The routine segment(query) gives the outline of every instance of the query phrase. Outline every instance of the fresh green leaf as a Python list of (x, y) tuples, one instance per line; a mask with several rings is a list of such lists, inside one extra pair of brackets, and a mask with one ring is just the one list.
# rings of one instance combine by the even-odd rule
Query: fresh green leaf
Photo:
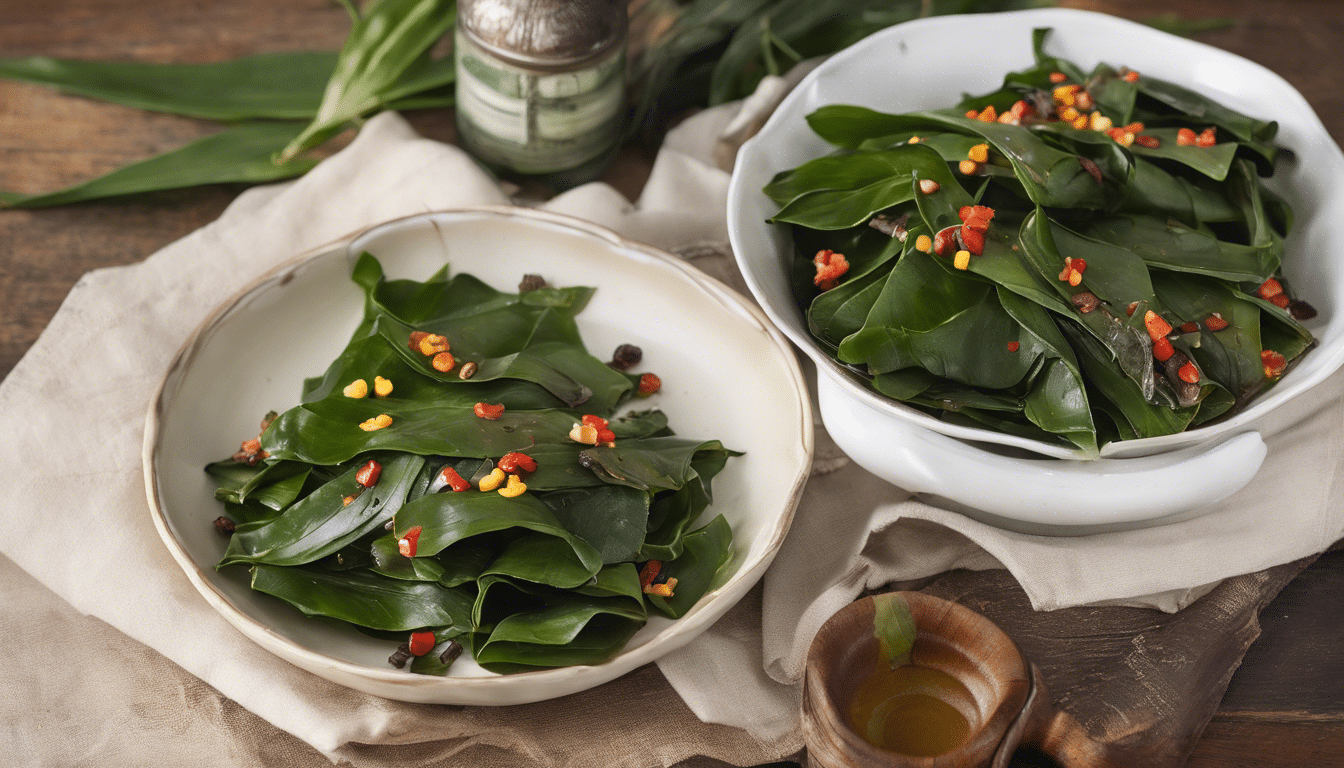
[[(86, 61), (40, 57), (0, 60), (0, 77), (53, 87), (65, 92), (136, 108), (228, 122), (253, 119), (307, 120), (316, 115), (324, 88), (338, 60), (334, 52), (286, 52), (253, 55), (223, 62), (199, 64), (157, 64), (121, 61)], [(287, 139), (297, 134), (297, 129), (292, 129)]]
[(423, 77), (416, 79), (419, 90), (451, 82), (451, 66), (427, 61), (423, 55), (454, 25), (455, 3), (451, 0), (377, 0), (354, 24), (340, 53), (316, 115), (308, 126), (276, 155), (279, 162), (286, 162), (331, 138), (350, 122), (388, 102), (411, 95), (415, 91), (398, 82), (414, 67), (424, 67)]
[(918, 630), (908, 603), (903, 596), (897, 593), (884, 593), (873, 596), (874, 616), (873, 633), (878, 642), (880, 662), (886, 662), (892, 670), (910, 662), (910, 656), (918, 634)]
[(24, 194), (0, 191), (0, 207), (38, 208), (141, 193), (178, 189), (209, 184), (230, 183), (255, 184), (276, 181), (301, 175), (317, 164), (315, 159), (295, 158), (281, 164), (272, 163), (271, 156), (295, 135), (299, 127), (295, 122), (240, 124), (180, 148), (118, 169), (105, 175), (60, 191), (37, 194)]

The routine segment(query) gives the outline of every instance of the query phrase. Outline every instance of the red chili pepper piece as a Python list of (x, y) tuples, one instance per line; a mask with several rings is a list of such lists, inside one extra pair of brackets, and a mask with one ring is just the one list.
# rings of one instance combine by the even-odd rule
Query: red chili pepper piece
[(431, 631), (421, 631), (410, 634), (409, 649), (411, 654), (418, 657), (423, 656), (431, 651), (435, 645), (435, 634)]
[(971, 228), (967, 225), (963, 225), (960, 230), (960, 234), (962, 241), (968, 251), (973, 255), (982, 255), (985, 244), (985, 236), (982, 232)]
[(478, 402), (473, 407), (474, 412), (477, 417), (488, 420), (496, 420), (500, 419), (505, 410), (504, 404), (489, 404), (482, 402)]
[(1145, 135), (1135, 135), (1135, 142), (1141, 146), (1152, 149), (1160, 148), (1161, 142), (1157, 137)]
[(1153, 357), (1160, 362), (1164, 362), (1171, 358), (1174, 353), (1174, 348), (1170, 341), (1165, 337), (1161, 337), (1153, 342)]
[(362, 486), (366, 488), (370, 488), (376, 485), (380, 477), (382, 468), (379, 462), (371, 459), (359, 468), (356, 474), (356, 481)]
[(1275, 378), (1282, 374), (1286, 367), (1286, 358), (1281, 354), (1272, 350), (1265, 350), (1261, 351), (1261, 356), (1264, 373), (1267, 378)]
[(1147, 331), (1150, 337), (1153, 341), (1166, 336), (1171, 333), (1172, 327), (1160, 316), (1152, 310), (1148, 310), (1144, 317), (1144, 323)]
[(1178, 146), (1192, 146), (1196, 144), (1197, 136), (1194, 131), (1188, 128), (1182, 128), (1178, 130), (1177, 139)]
[(641, 587), (648, 587), (658, 576), (662, 567), (662, 562), (658, 560), (648, 560), (640, 570), (639, 576)]
[(1198, 370), (1192, 362), (1188, 362), (1178, 370), (1178, 375), (1181, 380), (1194, 385), (1200, 381), (1200, 375)]
[(1200, 133), (1195, 140), (1195, 146), (1202, 148), (1206, 148), (1214, 146), (1217, 142), (1216, 137), (1216, 129), (1210, 126)]
[(1007, 350), (1013, 353), (1018, 352), (1020, 348), (1020, 343), (1017, 341), (1011, 341), (1007, 343)]
[(1053, 72), (1049, 74), (1049, 81), (1053, 84), (1060, 84), (1065, 82), (1068, 78), (1063, 72)]
[(813, 260), (816, 271), (813, 281), (815, 285), (823, 291), (830, 290), (838, 285), (839, 278), (848, 272), (850, 267), (844, 255), (827, 249), (819, 251), (815, 256)]
[(995, 210), (986, 206), (974, 205), (976, 206), (962, 206), (958, 212), (959, 217), (966, 227), (982, 232), (986, 231), (995, 214)]
[(420, 331), (415, 331), (410, 333), (408, 341), (409, 348), (415, 351), (419, 352), (421, 341), (430, 335), (426, 332)]
[(1219, 331), (1228, 327), (1229, 323), (1218, 314), (1215, 314), (1208, 317), (1205, 321), (1206, 327), (1211, 331)]
[(1279, 294), (1270, 298), (1270, 302), (1283, 309), (1287, 308), (1291, 302), (1291, 301), (1286, 294)]
[(460, 492), (468, 490), (472, 487), (470, 482), (463, 478), (451, 467), (444, 467), (440, 474), (441, 478), (455, 492)]
[(1281, 283), (1274, 278), (1270, 277), (1257, 290), (1257, 294), (1261, 299), (1270, 300), (1275, 296), (1283, 293), (1283, 289)]
[(956, 227), (947, 227), (935, 234), (933, 240), (933, 251), (936, 255), (944, 257), (951, 256), (957, 249), (957, 245), (955, 234), (958, 228)]
[(599, 431), (608, 428), (609, 424), (608, 420), (602, 418), (595, 415), (584, 415), (581, 419), (581, 423), (587, 426), (591, 426)]
[(1198, 325), (1194, 322), (1188, 322), (1180, 325), (1180, 330), (1184, 333), (1192, 333), (1198, 331)]
[(398, 540), (398, 550), (400, 554), (406, 557), (415, 557), (417, 552), (418, 540), (422, 531), (422, 526), (417, 525), (408, 530), (404, 536)]
[(517, 474), (520, 472), (534, 472), (537, 468), (537, 464), (534, 458), (524, 453), (511, 452), (504, 455), (497, 464), (500, 469), (509, 474)]
[(600, 429), (598, 431), (597, 438), (599, 443), (610, 443), (615, 441), (616, 437), (614, 433), (609, 429)]
[(650, 373), (645, 373), (640, 378), (637, 389), (637, 395), (644, 397), (650, 396), (660, 390), (661, 386), (661, 380), (657, 375)]

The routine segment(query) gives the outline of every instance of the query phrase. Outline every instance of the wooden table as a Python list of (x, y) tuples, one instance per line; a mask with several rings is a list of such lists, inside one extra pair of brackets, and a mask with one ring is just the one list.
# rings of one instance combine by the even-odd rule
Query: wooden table
[[(1344, 551), (1325, 554), (1261, 614), (1264, 633), (1250, 651), (1188, 765), (1200, 768), (1330, 765), (1344, 763), (1344, 609)], [(178, 62), (215, 61), (257, 52), (339, 48), (347, 27), (344, 13), (330, 0), (233, 0), (227, 3), (183, 3), (176, 0), (7, 0), (0, 22), (0, 56), (52, 55), (62, 57)], [(75, 281), (87, 270), (135, 262), (217, 217), (239, 191), (233, 187), (212, 187), (144, 196), (133, 200), (35, 211), (0, 211), (0, 377), (9, 371), (44, 328)], [(199, 122), (56, 95), (41, 88), (0, 81), (0, 189), (35, 192), (58, 188), (184, 143), (213, 129)], [(1200, 34), (1197, 38), (1264, 64), (1285, 77), (1307, 97), (1337, 141), (1344, 138), (1344, 3), (1304, 0), (1082, 0), (1064, 3), (1138, 19), (1173, 11), (1190, 18), (1228, 17), (1240, 20), (1231, 27)], [(633, 198), (647, 177), (650, 158), (629, 150), (604, 178)], [(415, 127), (428, 137), (448, 141), (455, 137), (450, 113), (411, 114)]]

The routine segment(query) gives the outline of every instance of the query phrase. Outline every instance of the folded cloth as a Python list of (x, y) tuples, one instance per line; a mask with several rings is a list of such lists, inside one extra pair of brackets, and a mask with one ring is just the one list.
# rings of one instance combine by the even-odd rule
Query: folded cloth
[[(647, 698), (661, 686), (644, 669), (605, 688), (634, 702), (627, 711), (664, 711), (681, 730), (658, 729), (656, 720), (621, 718), (595, 708), (601, 694), (581, 700), (595, 707), (591, 720), (562, 702), (499, 710), (400, 704), (345, 690), (273, 658), (228, 626), (190, 586), (154, 533), (145, 498), (140, 463), (144, 416), (159, 378), (186, 337), (216, 306), (261, 274), (298, 253), (382, 220), (457, 205), (507, 202), (499, 188), (458, 149), (420, 138), (394, 113), (370, 119), (352, 144), (296, 182), (247, 191), (216, 221), (133, 266), (95, 271), (79, 281), (46, 331), (0, 386), (0, 413), (10, 430), (0, 460), (17, 468), (1, 491), (0, 551), (72, 606), (147, 645), (257, 715), (332, 757), (358, 762), (368, 755), (355, 745), (442, 742), (496, 749), (508, 757), (492, 764), (654, 766), (702, 753), (741, 764), (779, 758), (798, 749), (796, 685), (807, 644), (825, 617), (865, 588), (957, 568), (1009, 568), (1039, 609), (1109, 600), (1176, 610), (1217, 580), (1319, 551), (1341, 535), (1344, 521), (1328, 500), (1339, 497), (1340, 376), (1279, 413), (1292, 428), (1274, 437), (1261, 479), (1205, 517), (1156, 529), (1067, 539), (1046, 539), (1007, 533), (916, 501), (848, 462), (822, 435), (814, 472), (789, 536), (763, 587), (692, 644), (658, 662), (662, 673), (700, 720), (739, 727), (746, 733), (674, 719), (683, 710)], [(727, 247), (725, 217), (727, 175), (711, 163), (715, 134), (733, 117), (731, 108), (704, 112), (670, 136), (639, 201), (633, 205), (605, 184), (583, 186), (551, 200), (545, 207), (585, 218), (681, 254), (705, 270), (741, 287)], [(53, 699), (33, 700), (16, 684), (5, 693), (33, 706), (54, 707)], [(149, 696), (142, 688), (111, 691), (104, 676), (99, 695)]]

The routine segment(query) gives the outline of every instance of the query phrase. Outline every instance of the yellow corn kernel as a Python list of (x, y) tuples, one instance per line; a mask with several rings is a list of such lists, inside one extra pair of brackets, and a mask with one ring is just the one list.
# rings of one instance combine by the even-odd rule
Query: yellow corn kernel
[(359, 424), (360, 429), (367, 431), (374, 431), (388, 427), (393, 423), (393, 418), (386, 414), (380, 414)]
[(350, 398), (359, 399), (366, 397), (368, 393), (368, 385), (364, 379), (357, 379), (343, 388), (343, 395)]
[(1073, 128), (1080, 130), (1086, 129), (1088, 125), (1088, 119), (1086, 115), (1079, 115), (1071, 124)]
[(493, 491), (499, 488), (505, 481), (506, 475), (502, 470), (496, 467), (490, 474), (480, 480), (478, 487), (480, 491), (485, 492)]
[(641, 589), (645, 594), (649, 594), (667, 598), (672, 597), (678, 581), (676, 578), (668, 578), (666, 582), (659, 584), (650, 584)]
[(963, 175), (974, 175), (979, 169), (979, 164), (974, 161), (968, 159), (959, 162), (958, 169)]
[(574, 441), (582, 444), (595, 445), (598, 441), (598, 430), (593, 426), (575, 423), (569, 434), (569, 438)]
[(927, 253), (931, 252), (932, 248), (932, 239), (927, 235), (920, 235), (916, 240), (915, 245), (915, 249), (922, 252)]
[(917, 144), (922, 141), (921, 137), (917, 136), (911, 136), (907, 141), (908, 144)]
[(953, 264), (956, 269), (963, 270), (967, 270), (970, 263), (970, 252), (966, 250), (958, 250), (954, 257)]
[(1069, 84), (1065, 85), (1061, 85), (1055, 88), (1052, 93), (1053, 97), (1058, 100), (1067, 97), (1071, 99), (1083, 87), (1078, 84)]
[(527, 490), (526, 484), (522, 481), (518, 475), (509, 475), (506, 486), (498, 489), (498, 493), (502, 496), (508, 498), (513, 498), (519, 496)]
[(1089, 92), (1085, 91), (1078, 91), (1075, 95), (1075, 106), (1083, 110), (1090, 110), (1095, 106), (1094, 100)]
[(380, 397), (386, 397), (392, 393), (393, 389), (393, 385), (391, 381), (381, 376), (375, 376), (374, 385), (375, 394)]
[(968, 158), (973, 161), (979, 163), (987, 162), (988, 158), (988, 152), (989, 148), (987, 143), (983, 143), (972, 146), (968, 152)]
[(343, 506), (347, 506), (354, 502), (356, 497), (354, 495), (350, 495), (343, 498)]
[(1099, 112), (1091, 112), (1089, 119), (1089, 127), (1093, 130), (1103, 132), (1113, 128), (1113, 121)]
[(1058, 115), (1061, 120), (1071, 124), (1075, 120), (1082, 114), (1076, 109), (1072, 107), (1067, 107), (1058, 111)]
[(1076, 287), (1081, 284), (1082, 273), (1077, 270), (1070, 270), (1068, 274), (1067, 280), (1070, 286)]
[(443, 352), (450, 351), (450, 346), (445, 336), (434, 334), (429, 334), (420, 340), (419, 351), (426, 356), (433, 356)]
[(1124, 146), (1128, 147), (1134, 143), (1135, 137), (1133, 133), (1126, 131), (1121, 134), (1117, 141)]

